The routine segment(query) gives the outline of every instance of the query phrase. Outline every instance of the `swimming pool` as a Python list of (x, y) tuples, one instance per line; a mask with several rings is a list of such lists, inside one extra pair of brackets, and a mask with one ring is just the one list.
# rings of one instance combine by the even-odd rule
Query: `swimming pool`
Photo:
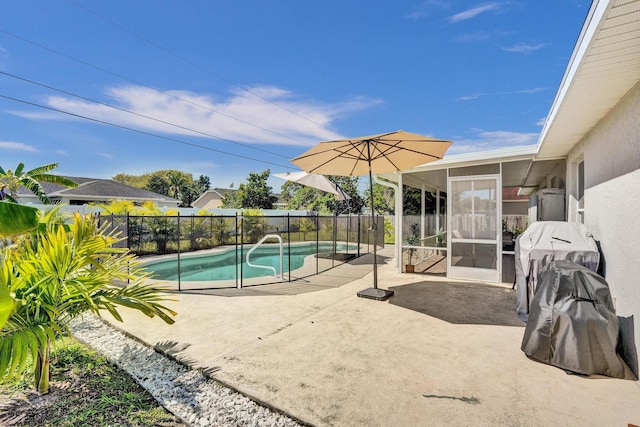
[[(234, 248), (225, 251), (207, 254), (181, 256), (180, 261), (180, 281), (205, 281), (232, 280), (240, 276), (240, 266), (236, 266), (236, 252)], [(303, 266), (304, 260), (307, 256), (316, 254), (316, 250), (321, 253), (333, 251), (333, 243), (320, 243), (317, 249), (315, 241), (310, 243), (290, 245), (290, 258), (287, 245), (284, 249), (284, 267), (285, 273), (289, 271), (289, 264), (292, 271)], [(151, 273), (153, 279), (166, 280), (178, 280), (178, 261), (176, 257), (170, 259), (153, 261), (143, 264)], [(252, 254), (250, 260), (252, 264), (275, 267), (280, 274), (279, 245), (264, 245), (257, 248)], [(241, 253), (238, 249), (238, 262), (242, 257), (242, 278), (252, 278), (266, 276), (272, 276), (272, 272), (266, 269), (252, 267), (248, 266), (245, 259), (250, 247), (245, 247)], [(346, 252), (348, 245), (338, 242), (336, 252)], [(357, 245), (349, 245), (349, 250), (353, 251), (357, 250)]]

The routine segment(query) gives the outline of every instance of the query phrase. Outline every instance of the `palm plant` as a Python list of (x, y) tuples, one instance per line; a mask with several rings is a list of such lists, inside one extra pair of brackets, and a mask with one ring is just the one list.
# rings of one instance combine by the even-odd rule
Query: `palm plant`
[(171, 172), (167, 174), (167, 180), (169, 184), (168, 192), (171, 197), (182, 200), (183, 194), (185, 188), (187, 183), (184, 175), (178, 172)]
[[(5, 243), (4, 238), (27, 232), (37, 227), (38, 223), (38, 210), (32, 207), (8, 202), (4, 202), (0, 204), (0, 240), (0, 249), (12, 243), (10, 239), (6, 240), (9, 243)], [(14, 308), (14, 301), (7, 286), (0, 284), (0, 329), (5, 324)], [(0, 252), (0, 262), (4, 259)]]
[(57, 336), (69, 334), (68, 325), (71, 320), (83, 313), (90, 312), (100, 315), (101, 310), (107, 310), (115, 319), (122, 321), (117, 307), (126, 307), (138, 310), (150, 317), (158, 316), (169, 324), (174, 322), (172, 318), (176, 313), (162, 304), (166, 299), (154, 288), (143, 282), (148, 275), (125, 248), (112, 247), (119, 239), (115, 234), (102, 232), (93, 217), (76, 214), (71, 227), (60, 226), (53, 221), (49, 223), (44, 231), (19, 241), (13, 249), (5, 249), (0, 276), (0, 286), (6, 286), (14, 296), (15, 307), (8, 320), (0, 331), (0, 376), (12, 377), (23, 371), (30, 354), (34, 361), (34, 374), (35, 386), (40, 393), (47, 393), (49, 388), (49, 356), (52, 343)]
[(41, 166), (28, 171), (24, 171), (24, 165), (21, 161), (13, 172), (11, 169), (5, 170), (0, 166), (0, 198), (5, 198), (10, 201), (17, 202), (18, 198), (17, 192), (21, 185), (36, 195), (42, 203), (48, 204), (49, 200), (40, 182), (47, 182), (61, 185), (72, 188), (78, 187), (76, 183), (62, 176), (47, 173), (59, 166), (57, 162)]
[(236, 231), (234, 221), (233, 219), (226, 219), (222, 217), (213, 218), (213, 223), (212, 227), (213, 231), (213, 236), (215, 236), (214, 243), (216, 240), (218, 245), (224, 245), (227, 241), (233, 234)]

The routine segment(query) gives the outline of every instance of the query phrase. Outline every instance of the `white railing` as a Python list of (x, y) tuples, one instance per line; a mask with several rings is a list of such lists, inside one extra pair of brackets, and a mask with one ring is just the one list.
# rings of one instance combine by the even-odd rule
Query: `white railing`
[(274, 234), (267, 234), (247, 252), (246, 257), (246, 261), (247, 265), (256, 268), (260, 268), (270, 270), (272, 270), (274, 277), (278, 277), (278, 274), (274, 266), (268, 266), (253, 264), (250, 261), (250, 255), (260, 246), (267, 240), (271, 238), (277, 238), (279, 242), (280, 256), (280, 279), (284, 282), (284, 276), (283, 271), (284, 267), (283, 256), (283, 241), (280, 235)]

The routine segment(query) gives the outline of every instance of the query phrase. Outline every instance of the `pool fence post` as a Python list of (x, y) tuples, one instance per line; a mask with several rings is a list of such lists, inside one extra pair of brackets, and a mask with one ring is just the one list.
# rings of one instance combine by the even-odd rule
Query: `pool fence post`
[[(244, 233), (244, 211), (240, 219), (240, 246), (239, 281), (237, 275), (236, 278), (238, 285), (238, 289), (242, 289), (243, 281), (243, 264), (242, 257), (243, 253)], [(236, 270), (238, 267), (238, 250), (236, 250)], [(238, 230), (236, 227), (236, 243), (237, 241)]]
[(315, 226), (316, 232), (316, 239), (315, 237), (316, 243), (316, 274), (319, 274), (319, 213), (316, 213), (315, 216), (316, 228)]
[(177, 219), (177, 231), (178, 229), (177, 237), (178, 235), (177, 244), (178, 253), (177, 251), (178, 272), (178, 290), (180, 293), (181, 289), (181, 272), (180, 261), (181, 257), (180, 244), (181, 231), (180, 224), (180, 213), (178, 210)]
[(130, 249), (131, 249), (130, 246), (129, 227), (129, 213), (127, 210), (126, 215), (125, 231), (126, 235), (126, 247)]
[[(345, 254), (348, 254), (349, 250), (350, 239), (349, 238), (349, 233), (351, 226), (351, 214), (349, 213), (347, 220), (348, 223), (346, 227), (346, 243)], [(345, 257), (344, 259), (346, 260), (347, 258)]]
[[(126, 215), (125, 231), (126, 235), (126, 246), (129, 251), (131, 251), (130, 245), (129, 232), (129, 213), (127, 210)], [(129, 263), (127, 266), (127, 272), (129, 275), (130, 270), (129, 267)], [(129, 276), (127, 279), (127, 284), (131, 283), (130, 282)], [(112, 217), (113, 219), (113, 213), (112, 215), (111, 213)]]
[(332, 257), (332, 268), (335, 267), (335, 261), (337, 249), (337, 240), (338, 236), (337, 229), (337, 215), (334, 215), (333, 220), (333, 253), (331, 259)]
[(357, 244), (358, 242), (357, 256), (360, 257), (361, 237), (361, 218), (360, 214), (358, 214), (357, 219)]
[[(288, 258), (288, 282), (291, 282), (291, 249), (290, 228), (290, 213), (287, 213), (287, 228)], [(280, 273), (283, 274), (283, 272)]]

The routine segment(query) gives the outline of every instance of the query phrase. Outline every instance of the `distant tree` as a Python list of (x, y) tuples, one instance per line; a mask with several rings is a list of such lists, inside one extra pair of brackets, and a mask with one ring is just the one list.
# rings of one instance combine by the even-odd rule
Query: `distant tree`
[(198, 196), (202, 195), (206, 191), (210, 190), (211, 186), (210, 178), (209, 177), (204, 175), (200, 175), (198, 179), (194, 184), (198, 194)]
[(335, 201), (336, 209), (339, 213), (349, 213), (358, 214), (362, 212), (362, 208), (365, 206), (365, 202), (358, 190), (359, 177), (341, 176), (327, 176), (331, 181), (339, 185), (342, 190), (352, 198), (347, 201)]
[(161, 176), (155, 175), (150, 178), (148, 182), (143, 188), (150, 191), (163, 195), (168, 196), (169, 194), (169, 184), (165, 178)]
[[(380, 184), (374, 183), (373, 189), (374, 193), (374, 208), (376, 213), (381, 214), (387, 214), (391, 215), (395, 213), (394, 196), (394, 190), (388, 187), (386, 187)], [(364, 199), (367, 206), (370, 207), (370, 191), (368, 187), (364, 193)]]
[(172, 169), (166, 169), (143, 174), (138, 176), (121, 173), (112, 177), (113, 180), (160, 194), (181, 200), (180, 206), (189, 206), (206, 191), (210, 189), (211, 185), (210, 178), (205, 175), (201, 175), (195, 181), (192, 174)]
[(208, 176), (200, 175), (198, 180), (184, 187), (183, 192), (182, 200), (184, 206), (191, 206), (194, 201), (211, 188), (210, 179)]
[(329, 174), (328, 179), (339, 186), (345, 193), (352, 198), (348, 201), (342, 201), (336, 200), (334, 194), (288, 181), (284, 183), (281, 190), (283, 200), (289, 209), (300, 209), (309, 210), (325, 214), (344, 213), (360, 213), (365, 202), (360, 195), (357, 188), (358, 182), (358, 177), (330, 176)]
[[(421, 190), (413, 187), (405, 186), (404, 188), (403, 197), (404, 215), (421, 215)], [(434, 214), (436, 211), (436, 198), (434, 194), (430, 192), (426, 192), (424, 201), (425, 205), (425, 212), (428, 214)], [(440, 206), (442, 214), (445, 210), (445, 204), (442, 202)], [(441, 196), (445, 194), (442, 192)]]
[(40, 182), (47, 182), (61, 185), (72, 188), (77, 187), (77, 183), (58, 175), (49, 174), (50, 171), (58, 167), (58, 163), (53, 163), (37, 167), (28, 171), (24, 171), (24, 165), (21, 161), (14, 171), (10, 169), (5, 170), (0, 166), (0, 200), (8, 200), (14, 202), (18, 202), (18, 189), (23, 186), (36, 195), (42, 203), (48, 204), (50, 202)]
[(222, 196), (221, 200), (223, 208), (238, 209), (242, 208), (241, 204), (238, 198), (238, 192), (235, 190), (233, 190), (234, 185), (233, 182), (230, 186), (230, 190), (226, 191)]
[(250, 173), (247, 178), (247, 183), (241, 183), (239, 187), (237, 197), (242, 208), (269, 209), (273, 209), (273, 204), (277, 201), (277, 197), (272, 192), (272, 188), (266, 184), (270, 174), (270, 170), (268, 169), (260, 173)]
[(146, 188), (152, 175), (148, 174), (144, 174), (139, 176), (124, 173), (120, 173), (114, 176), (110, 179), (134, 187), (144, 189)]
[(289, 209), (294, 209), (307, 210), (324, 213), (332, 213), (329, 207), (335, 199), (334, 195), (308, 186), (301, 185), (291, 181), (286, 181), (281, 188), (282, 199)]

